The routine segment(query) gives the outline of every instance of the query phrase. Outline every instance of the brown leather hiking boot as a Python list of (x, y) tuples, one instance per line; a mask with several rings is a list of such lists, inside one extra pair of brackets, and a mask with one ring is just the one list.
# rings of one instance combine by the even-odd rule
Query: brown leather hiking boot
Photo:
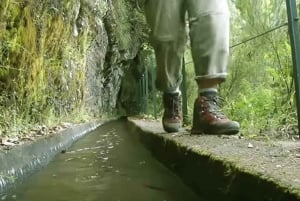
[(178, 93), (164, 93), (163, 96), (163, 98), (164, 112), (162, 120), (163, 127), (166, 132), (178, 132), (181, 127), (182, 123), (182, 110), (181, 106), (182, 104), (181, 95)]
[(194, 107), (193, 126), (191, 132), (193, 134), (226, 134), (228, 135), (232, 134), (236, 134), (239, 132), (240, 126), (238, 122), (229, 120), (221, 111), (220, 108), (220, 101), (217, 95), (210, 95), (208, 96), (200, 96), (195, 100)]

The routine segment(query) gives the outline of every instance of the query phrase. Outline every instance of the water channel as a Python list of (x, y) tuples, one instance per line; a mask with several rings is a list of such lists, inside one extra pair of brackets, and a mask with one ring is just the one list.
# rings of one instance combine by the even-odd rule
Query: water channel
[(151, 156), (150, 152), (144, 148), (142, 144), (132, 138), (132, 134), (128, 130), (125, 123), (120, 121), (114, 121), (106, 124), (100, 127), (82, 139), (78, 141), (65, 153), (60, 154), (44, 169), (31, 176), (25, 183), (19, 185), (0, 200), (9, 201), (102, 201), (200, 201), (199, 197), (180, 181), (181, 180)]

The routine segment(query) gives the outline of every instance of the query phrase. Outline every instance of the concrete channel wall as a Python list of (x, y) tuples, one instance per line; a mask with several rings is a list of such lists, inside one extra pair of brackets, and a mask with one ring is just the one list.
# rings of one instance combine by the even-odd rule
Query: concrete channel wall
[(25, 144), (14, 148), (12, 150), (0, 152), (0, 195), (16, 184), (24, 179), (29, 175), (33, 173), (41, 168), (46, 166), (58, 153), (62, 152), (72, 145), (74, 142), (98, 127), (103, 123), (100, 122), (94, 122), (90, 123), (87, 123), (74, 126), (49, 137), (41, 138), (34, 142)]
[(225, 136), (192, 136), (186, 131), (168, 134), (163, 131), (160, 122), (149, 121), (143, 120), (129, 119), (128, 124), (129, 128), (142, 143), (152, 152), (155, 157), (180, 177), (185, 183), (206, 200), (219, 201), (219, 200), (238, 201), (300, 201), (300, 175), (298, 169), (300, 169), (300, 159), (298, 159), (296, 151), (299, 151), (300, 143), (256, 141), (247, 139), (241, 139), (236, 136), (231, 137)]

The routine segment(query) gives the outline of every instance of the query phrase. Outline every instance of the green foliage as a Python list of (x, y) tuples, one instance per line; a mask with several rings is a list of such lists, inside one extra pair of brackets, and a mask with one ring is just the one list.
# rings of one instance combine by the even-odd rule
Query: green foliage
[(227, 102), (230, 104), (226, 104), (224, 111), (227, 111), (227, 114), (240, 122), (242, 126), (245, 133), (254, 133), (258, 134), (267, 129), (271, 129), (278, 125), (278, 118), (274, 114), (274, 94), (272, 90), (264, 87), (260, 86), (253, 88), (252, 84), (245, 80), (241, 84), (241, 92), (236, 96), (234, 100), (228, 98)]
[[(231, 49), (230, 75), (226, 83), (222, 85), (221, 92), (227, 103), (225, 109), (231, 118), (235, 119), (241, 122), (242, 126), (242, 131), (247, 135), (272, 133), (274, 135), (282, 135), (278, 131), (285, 127), (289, 126), (293, 127), (296, 123), (296, 108), (294, 100), (294, 84), (292, 74), (291, 52), (287, 32), (287, 27), (283, 27), (270, 33), (238, 46)], [(287, 21), (285, 5), (285, 1), (277, 0), (273, 1), (265, 0), (246, 1), (238, 0), (232, 6), (232, 45), (251, 37), (258, 35), (278, 26), (283, 24)]]
[(109, 12), (111, 13), (110, 18), (111, 18), (107, 28), (110, 32), (115, 34), (115, 37), (112, 37), (114, 41), (111, 41), (118, 46), (121, 50), (132, 49), (138, 42), (139, 37), (132, 37), (133, 35), (137, 35), (143, 33), (146, 26), (143, 14), (141, 13), (135, 8), (126, 0), (121, 0), (117, 1), (112, 1), (113, 6), (110, 8)]

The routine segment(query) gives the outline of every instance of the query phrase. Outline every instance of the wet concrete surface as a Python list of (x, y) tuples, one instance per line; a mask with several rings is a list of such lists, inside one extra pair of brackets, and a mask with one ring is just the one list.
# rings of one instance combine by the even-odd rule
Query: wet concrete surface
[(100, 127), (87, 136), (77, 142), (69, 149), (59, 155), (44, 169), (31, 176), (25, 183), (18, 185), (12, 190), (0, 198), (2, 200), (10, 201), (14, 200), (23, 201), (97, 201), (101, 200), (106, 201), (201, 201), (201, 199), (176, 176), (164, 166), (155, 159), (147, 149), (129, 132), (130, 130), (124, 121), (115, 121), (107, 124)]

